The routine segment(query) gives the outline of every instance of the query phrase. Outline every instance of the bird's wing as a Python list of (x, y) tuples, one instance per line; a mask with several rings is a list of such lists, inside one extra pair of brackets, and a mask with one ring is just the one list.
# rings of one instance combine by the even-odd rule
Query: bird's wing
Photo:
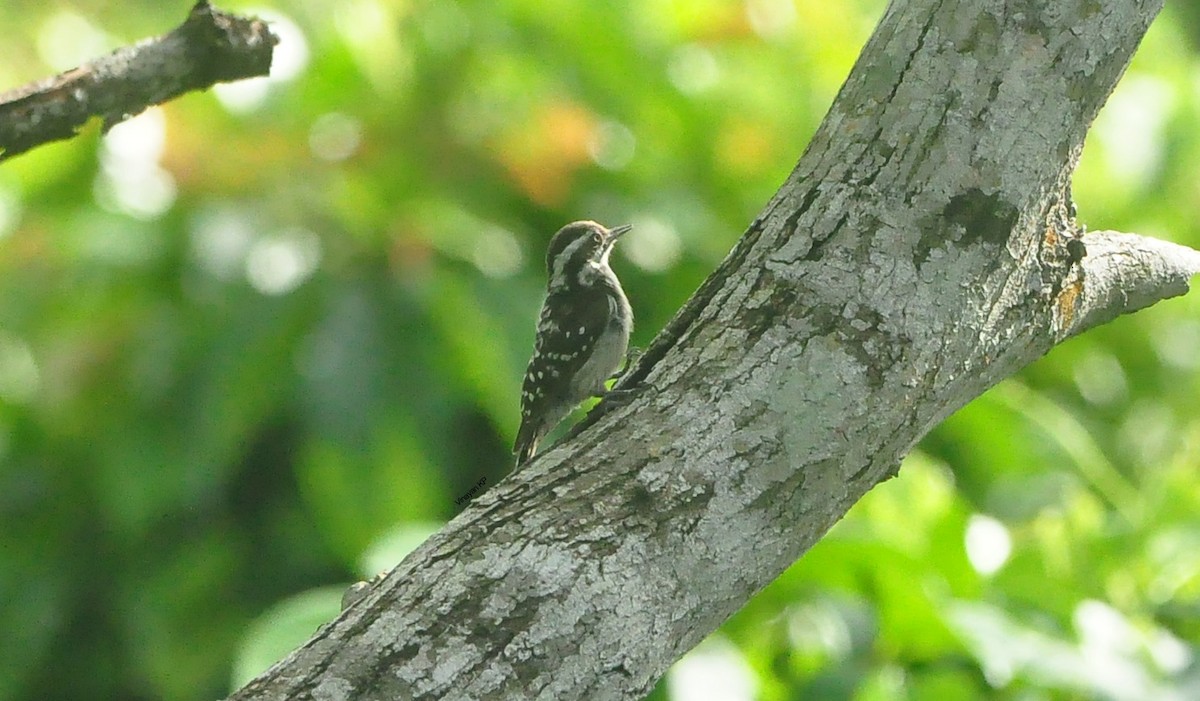
[(521, 396), (522, 419), (514, 449), (520, 465), (536, 452), (538, 442), (581, 401), (586, 398), (592, 388), (574, 386), (573, 379), (589, 359), (597, 338), (604, 332), (609, 322), (609, 304), (605, 293), (593, 294), (552, 294), (547, 297), (540, 314), (534, 355), (526, 371)]

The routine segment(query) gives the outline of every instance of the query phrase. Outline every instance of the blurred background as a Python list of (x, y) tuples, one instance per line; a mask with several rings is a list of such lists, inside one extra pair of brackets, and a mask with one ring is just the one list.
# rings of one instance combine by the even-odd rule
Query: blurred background
[[(202, 700), (224, 696), (329, 620), (346, 585), (386, 568), (458, 510), (454, 500), (482, 478), (495, 483), (509, 466), (521, 378), (543, 287), (543, 248), (557, 227), (579, 217), (636, 225), (613, 258), (639, 318), (634, 343), (644, 346), (718, 262), (792, 168), (885, 7), (883, 0), (644, 0), (638, 3), (514, 0), (359, 0), (252, 4), (229, 0), (220, 7), (267, 17), (281, 38), (272, 77), (190, 94), (99, 135), (98, 128), (0, 164), (0, 699)], [(1200, 294), (1193, 293), (1076, 338), (951, 418), (804, 558), (669, 673), (652, 698), (680, 700), (1200, 699), (1200, 353)], [(1200, 5), (1171, 0), (1091, 133), (1074, 189), (1084, 222), (1200, 245)], [(5, 34), (0, 90), (43, 77), (181, 23), (190, 3), (10, 0), (0, 7)]]

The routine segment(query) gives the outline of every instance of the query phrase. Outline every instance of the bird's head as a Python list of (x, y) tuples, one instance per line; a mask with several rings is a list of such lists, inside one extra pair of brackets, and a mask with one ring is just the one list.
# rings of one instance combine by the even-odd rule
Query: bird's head
[(588, 266), (607, 267), (609, 254), (617, 240), (632, 228), (631, 225), (621, 225), (609, 229), (594, 221), (577, 221), (562, 227), (552, 238), (548, 248), (546, 262), (548, 279), (551, 287), (565, 286)]

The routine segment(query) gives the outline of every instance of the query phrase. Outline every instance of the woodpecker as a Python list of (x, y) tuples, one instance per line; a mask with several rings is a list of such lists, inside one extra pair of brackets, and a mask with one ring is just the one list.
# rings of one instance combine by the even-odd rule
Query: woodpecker
[(602, 396), (606, 393), (605, 382), (613, 376), (626, 354), (633, 321), (631, 307), (618, 279), (609, 264), (609, 256), (619, 237), (631, 229), (630, 224), (609, 229), (593, 221), (577, 221), (563, 227), (552, 237), (546, 254), (547, 286), (546, 297), (539, 316), (534, 352), (525, 373), (521, 399), (521, 423), (513, 449), (518, 467), (530, 459), (547, 433), (589, 396)]

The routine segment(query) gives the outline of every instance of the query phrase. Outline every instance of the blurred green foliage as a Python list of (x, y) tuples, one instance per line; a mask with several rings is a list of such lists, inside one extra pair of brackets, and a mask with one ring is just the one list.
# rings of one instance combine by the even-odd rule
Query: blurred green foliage
[[(344, 585), (385, 567), (457, 508), (453, 501), (483, 477), (492, 485), (508, 469), (519, 385), (542, 289), (542, 249), (555, 228), (577, 217), (637, 225), (615, 258), (639, 319), (634, 343), (645, 344), (725, 253), (792, 167), (884, 8), (884, 0), (648, 0), (638, 3), (353, 0), (221, 6), (264, 13), (282, 35), (274, 77), (187, 96), (113, 130), (38, 149), (0, 167), (0, 666), (0, 699), (207, 699), (222, 696), (330, 614)], [(654, 698), (985, 699), (1200, 699), (1200, 486), (1200, 298), (1192, 294), (1084, 335), (961, 411), (930, 435), (895, 479), (874, 490), (821, 543), (668, 675)], [(1133, 230), (1200, 246), (1195, 202), (1200, 201), (1200, 14), (1189, 0), (1176, 0), (1158, 21), (1091, 135), (1075, 187), (1082, 217), (1093, 227)], [(188, 3), (18, 2), (0, 6), (7, 33), (0, 85), (17, 86), (181, 22)]]

